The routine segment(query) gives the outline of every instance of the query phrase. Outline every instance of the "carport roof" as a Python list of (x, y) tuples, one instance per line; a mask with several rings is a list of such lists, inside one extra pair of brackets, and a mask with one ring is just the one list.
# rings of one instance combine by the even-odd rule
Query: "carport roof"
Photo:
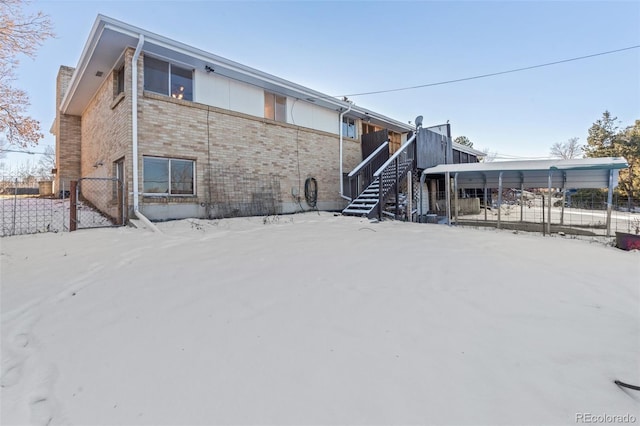
[[(601, 158), (592, 158), (565, 160), (535, 160), (480, 163), (445, 164), (423, 170), (423, 175), (441, 175), (448, 172), (452, 175), (458, 174), (457, 181), (458, 188), (480, 188), (485, 185), (491, 188), (497, 188), (500, 175), (502, 172), (502, 187), (517, 188), (522, 184), (526, 188), (539, 188), (548, 186), (550, 174), (552, 179), (551, 186), (558, 188), (605, 188), (609, 186), (609, 178), (610, 170), (622, 169), (628, 167), (627, 161), (623, 158), (615, 157), (603, 157)], [(618, 174), (614, 174), (615, 183)]]

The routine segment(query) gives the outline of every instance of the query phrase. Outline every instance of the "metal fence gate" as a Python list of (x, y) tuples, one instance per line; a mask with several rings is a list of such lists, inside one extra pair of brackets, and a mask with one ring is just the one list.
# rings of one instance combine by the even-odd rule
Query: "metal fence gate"
[(122, 226), (126, 223), (125, 207), (125, 194), (123, 182), (117, 178), (99, 178), (88, 177), (79, 179), (76, 188), (76, 208), (75, 213), (76, 229)]

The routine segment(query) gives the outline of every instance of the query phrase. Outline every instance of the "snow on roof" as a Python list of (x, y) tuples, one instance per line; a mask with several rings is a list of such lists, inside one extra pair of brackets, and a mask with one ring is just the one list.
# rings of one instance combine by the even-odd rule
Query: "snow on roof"
[(600, 158), (592, 158), (565, 160), (538, 160), (451, 164), (444, 164), (423, 170), (423, 175), (440, 175), (448, 172), (453, 175), (458, 174), (458, 186), (462, 188), (475, 188), (482, 187), (485, 183), (489, 187), (497, 187), (501, 173), (503, 187), (518, 187), (522, 184), (528, 188), (547, 187), (549, 183), (549, 178), (551, 174), (552, 187), (581, 188), (603, 188), (609, 186), (609, 171), (628, 167), (626, 159), (617, 157), (604, 157)]

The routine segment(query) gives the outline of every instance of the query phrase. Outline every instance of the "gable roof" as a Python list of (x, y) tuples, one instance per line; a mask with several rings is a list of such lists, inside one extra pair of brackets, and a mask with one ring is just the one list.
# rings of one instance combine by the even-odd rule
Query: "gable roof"
[(424, 170), (423, 175), (440, 175), (448, 172), (453, 175), (458, 174), (457, 184), (461, 188), (479, 188), (485, 184), (490, 188), (497, 188), (500, 174), (502, 172), (502, 186), (509, 188), (519, 188), (521, 183), (527, 188), (537, 188), (548, 187), (550, 172), (552, 179), (551, 187), (580, 188), (604, 188), (609, 186), (609, 171), (628, 167), (626, 159), (617, 157), (603, 157), (566, 160), (541, 160), (454, 164), (439, 165)]
[[(307, 101), (337, 111), (344, 111), (349, 107), (349, 103), (300, 85), (185, 44), (102, 15), (98, 15), (92, 29), (61, 105), (62, 113), (74, 115), (81, 115), (96, 91), (109, 75), (127, 47), (136, 48), (140, 35), (144, 36), (143, 51), (195, 69), (205, 70), (205, 66), (213, 68), (216, 74), (247, 83), (273, 92)], [(369, 117), (373, 123), (401, 133), (415, 130), (412, 126), (360, 107), (352, 105), (353, 115), (359, 118)]]

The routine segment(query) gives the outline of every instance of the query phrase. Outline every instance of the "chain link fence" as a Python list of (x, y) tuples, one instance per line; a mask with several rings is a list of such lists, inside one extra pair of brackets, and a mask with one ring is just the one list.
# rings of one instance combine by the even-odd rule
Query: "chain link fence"
[[(485, 207), (483, 197), (479, 197), (479, 210), (475, 209), (465, 211), (464, 207), (475, 197), (467, 197), (465, 193), (460, 195), (459, 202), (458, 224), (469, 226), (497, 226), (499, 212), (501, 228), (509, 229), (538, 232), (543, 232), (543, 224), (550, 222), (552, 232), (564, 232), (568, 234), (591, 236), (605, 236), (607, 232), (607, 193), (597, 190), (570, 191), (553, 193), (551, 200), (551, 214), (549, 218), (548, 193), (544, 190), (533, 189), (525, 190), (505, 189), (502, 194), (502, 203), (498, 209), (498, 191), (488, 191), (488, 201)], [(612, 201), (611, 224), (611, 233), (619, 232), (634, 233), (640, 228), (640, 197), (632, 198), (615, 194)], [(430, 207), (430, 212), (441, 217), (446, 215), (445, 192), (438, 192), (435, 197), (435, 202)], [(452, 216), (454, 200), (452, 195), (451, 202)]]
[[(0, 177), (0, 237), (47, 232), (62, 232), (70, 230), (71, 210), (70, 189), (64, 185), (53, 194), (51, 182), (26, 183), (15, 177)], [(78, 196), (76, 208), (76, 229), (101, 227), (120, 226), (125, 223), (123, 185), (119, 180), (107, 178), (85, 178), (78, 181)]]
[(55, 232), (68, 231), (69, 225), (69, 212), (70, 206), (68, 198), (55, 198), (52, 193), (52, 185), (51, 181), (24, 180), (14, 176), (1, 176), (0, 181), (0, 236), (6, 236), (39, 233), (44, 232)]
[(77, 190), (77, 212), (76, 216), (77, 224), (77, 229), (102, 227), (121, 226), (125, 224), (124, 200), (124, 192), (122, 182), (116, 178), (82, 178), (78, 181)]

